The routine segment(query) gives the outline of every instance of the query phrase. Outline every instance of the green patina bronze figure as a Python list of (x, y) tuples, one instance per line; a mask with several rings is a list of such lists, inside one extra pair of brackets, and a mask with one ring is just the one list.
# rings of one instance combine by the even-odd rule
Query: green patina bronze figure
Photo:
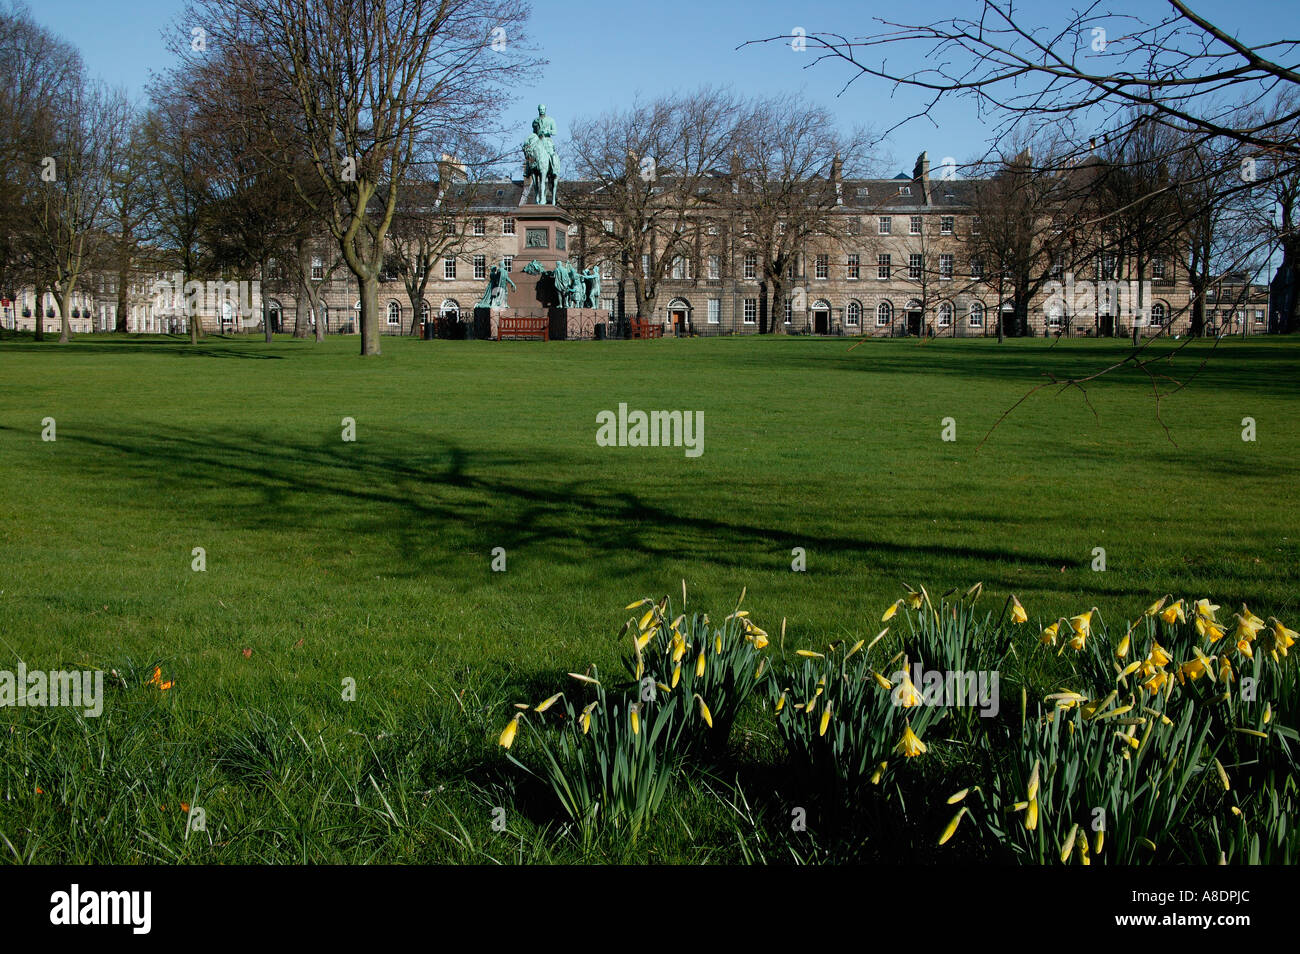
[(517, 288), (505, 270), (503, 261), (492, 265), (487, 286), (483, 295), (478, 303), (478, 307), (497, 308), (508, 308), (508, 292), (506, 285), (513, 289)]
[(532, 132), (522, 145), (524, 156), (524, 172), (534, 204), (555, 204), (559, 178), (561, 171), (560, 162), (553, 141), (556, 129), (555, 121), (547, 115), (545, 105), (538, 105), (538, 116), (532, 123)]

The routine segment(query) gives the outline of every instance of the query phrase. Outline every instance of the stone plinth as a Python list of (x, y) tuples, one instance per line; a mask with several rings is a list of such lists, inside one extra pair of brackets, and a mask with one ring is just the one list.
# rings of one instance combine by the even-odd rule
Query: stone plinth
[(548, 276), (528, 275), (523, 268), (533, 261), (539, 262), (545, 271), (552, 271), (558, 262), (569, 260), (567, 231), (573, 220), (563, 209), (552, 205), (523, 205), (518, 207), (515, 216), (518, 245), (511, 277), (517, 287), (509, 293), (512, 307), (524, 309), (549, 307), (555, 303), (554, 289)]

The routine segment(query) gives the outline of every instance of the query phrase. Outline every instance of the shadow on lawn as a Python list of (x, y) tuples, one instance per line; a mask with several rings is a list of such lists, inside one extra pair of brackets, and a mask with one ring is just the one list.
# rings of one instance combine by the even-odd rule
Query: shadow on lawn
[(27, 335), (15, 339), (7, 337), (0, 339), (0, 352), (19, 352), (62, 356), (82, 354), (167, 354), (183, 357), (198, 357), (273, 360), (282, 360), (284, 355), (255, 350), (259, 346), (266, 348), (263, 338), (250, 339), (208, 334), (196, 345), (190, 343), (187, 334), (150, 336), (75, 336), (67, 345), (59, 345), (48, 337), (45, 341), (37, 342)]
[[(393, 548), (398, 558), (382, 557), (389, 564), (366, 563), (366, 570), (396, 577), (439, 577), (466, 592), (482, 584), (483, 578), (446, 573), (448, 564), (474, 552), (482, 558), (484, 580), (489, 574), (486, 557), (495, 546), (505, 546), (515, 560), (533, 558), (585, 568), (591, 581), (657, 564), (671, 567), (692, 559), (752, 574), (770, 563), (769, 556), (807, 545), (811, 532), (800, 526), (801, 509), (781, 508), (770, 525), (759, 524), (749, 515), (682, 513), (668, 496), (651, 498), (601, 477), (565, 479), (556, 476), (534, 484), (516, 473), (539, 464), (535, 458), (501, 452), (473, 455), (450, 441), (407, 450), (339, 441), (295, 442), (254, 432), (201, 433), (118, 430), (115, 434), (62, 432), (59, 439), (99, 449), (100, 455), (79, 455), (74, 465), (81, 480), (132, 478), (155, 491), (133, 498), (130, 505), (153, 510), (164, 499), (219, 529), (274, 533), (299, 530), (329, 557), (352, 561)], [(882, 539), (842, 532), (811, 534), (822, 558), (845, 557), (864, 567), (905, 579), (929, 580), (936, 564), (963, 558), (989, 565), (985, 586), (1014, 586), (1016, 566), (1082, 567), (1079, 553), (1020, 552), (994, 545), (951, 545), (933, 528), (918, 525), (917, 532)], [(550, 475), (577, 474), (594, 470), (590, 459), (554, 455), (544, 463)], [(258, 504), (225, 504), (230, 489), (261, 496)], [(1129, 595), (1126, 587), (1094, 586), (1098, 594)], [(60, 455), (50, 466), (74, 459)]]
[[(1127, 339), (1073, 340), (1052, 344), (1041, 339), (1008, 339), (1000, 345), (993, 339), (887, 339), (867, 341), (851, 352), (852, 340), (791, 339), (786, 349), (728, 356), (733, 361), (826, 371), (828, 364), (827, 348), (842, 350), (841, 358), (830, 362), (839, 370), (854, 370), (866, 373), (929, 374), (954, 375), (980, 380), (1022, 381), (1027, 388), (1046, 381), (1045, 371), (1062, 380), (1098, 372), (1128, 355), (1133, 349)], [(1184, 392), (1210, 388), (1300, 394), (1294, 371), (1300, 359), (1300, 341), (1270, 339), (1270, 343), (1228, 341), (1195, 340), (1168, 361), (1158, 361), (1150, 366), (1154, 375), (1165, 375), (1188, 385)], [(1150, 377), (1138, 368), (1124, 367), (1092, 383), (1096, 388), (1110, 382), (1150, 390)], [(1150, 345), (1146, 355), (1173, 354), (1183, 342), (1161, 341)], [(1176, 384), (1160, 377), (1161, 391), (1170, 391)]]

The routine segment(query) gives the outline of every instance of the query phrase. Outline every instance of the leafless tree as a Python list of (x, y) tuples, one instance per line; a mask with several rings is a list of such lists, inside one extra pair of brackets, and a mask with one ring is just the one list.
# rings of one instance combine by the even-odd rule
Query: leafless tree
[(740, 223), (739, 246), (757, 254), (768, 305), (762, 332), (782, 333), (784, 324), (777, 312), (783, 310), (789, 283), (789, 272), (798, 255), (814, 245), (849, 245), (842, 209), (841, 179), (853, 176), (866, 167), (871, 143), (865, 131), (842, 133), (832, 113), (791, 93), (750, 103), (738, 122), (729, 191), (723, 193), (719, 204), (731, 213), (731, 221)]
[[(216, 50), (235, 58), (258, 55), (265, 66), (258, 97), (246, 105), (263, 128), (272, 131), (263, 154), (289, 177), (326, 226), (360, 288), (362, 354), (380, 354), (379, 276), (387, 249), (386, 241), (398, 204), (400, 188), (414, 162), (430, 159), (436, 144), (470, 129), (482, 134), (509, 84), (532, 62), (522, 38), (528, 8), (519, 0), (283, 0), (193, 0), (189, 21), (206, 32), (206, 50), (183, 49), (190, 61)], [(286, 140), (279, 134), (267, 114), (292, 117)], [(295, 154), (299, 143), (306, 144), (310, 173), (305, 176)]]
[(591, 194), (573, 193), (564, 200), (578, 218), (584, 258), (613, 261), (622, 265), (620, 281), (631, 284), (637, 318), (655, 314), (659, 288), (677, 260), (693, 261), (722, 212), (715, 200), (724, 188), (727, 162), (734, 149), (743, 103), (732, 91), (707, 87), (689, 94), (665, 96), (605, 115), (582, 118), (572, 124), (570, 142), (579, 176), (596, 184)]

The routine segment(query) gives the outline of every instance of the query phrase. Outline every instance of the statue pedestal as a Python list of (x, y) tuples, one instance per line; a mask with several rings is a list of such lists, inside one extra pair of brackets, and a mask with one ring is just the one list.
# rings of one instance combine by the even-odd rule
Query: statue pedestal
[(552, 271), (558, 262), (568, 262), (568, 229), (574, 220), (563, 209), (552, 205), (520, 205), (515, 213), (518, 248), (511, 277), (517, 287), (509, 294), (514, 307), (526, 309), (553, 307), (556, 299), (549, 277), (524, 273), (524, 267), (536, 260), (545, 271)]

